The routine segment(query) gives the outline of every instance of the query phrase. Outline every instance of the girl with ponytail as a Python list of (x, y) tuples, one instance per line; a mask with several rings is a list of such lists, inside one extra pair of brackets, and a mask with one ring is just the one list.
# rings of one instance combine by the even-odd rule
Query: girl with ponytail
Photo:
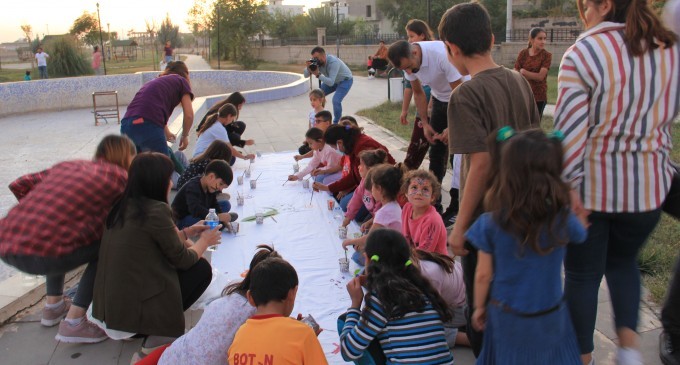
[(195, 158), (206, 150), (214, 140), (221, 140), (228, 143), (231, 149), (232, 156), (244, 159), (250, 159), (256, 156), (253, 154), (245, 155), (234, 148), (229, 141), (228, 133), (225, 127), (234, 122), (238, 114), (237, 108), (232, 104), (227, 103), (220, 108), (217, 113), (209, 117), (198, 132), (199, 135), (193, 157)]

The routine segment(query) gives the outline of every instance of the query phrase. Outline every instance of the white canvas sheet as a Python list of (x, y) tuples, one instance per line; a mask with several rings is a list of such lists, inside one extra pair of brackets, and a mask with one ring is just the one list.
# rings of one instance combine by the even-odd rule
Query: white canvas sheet
[[(345, 364), (339, 352), (339, 339), (336, 321), (338, 316), (346, 311), (351, 303), (345, 287), (357, 267), (352, 261), (349, 274), (339, 271), (338, 259), (346, 257), (337, 232), (342, 220), (341, 211), (328, 211), (327, 202), (332, 197), (326, 192), (314, 192), (313, 197), (311, 189), (304, 190), (300, 181), (284, 183), (288, 175), (293, 174), (294, 152), (272, 154), (264, 154), (251, 165), (251, 180), (259, 176), (256, 189), (250, 189), (249, 179), (245, 178), (242, 186), (237, 185), (236, 177), (242, 174), (250, 164), (240, 159), (234, 167), (234, 183), (228, 188), (233, 211), (239, 213), (240, 231), (237, 235), (224, 233), (218, 248), (212, 255), (211, 262), (222, 283), (227, 280), (239, 280), (241, 275), (248, 267), (258, 244), (270, 244), (288, 261), (296, 268), (300, 282), (293, 314), (312, 315), (323, 329), (319, 339), (330, 364)], [(266, 211), (273, 207), (280, 213), (271, 218), (265, 218), (264, 224), (258, 225), (254, 222), (240, 222), (243, 218), (254, 215), (259, 208)], [(353, 222), (348, 228), (348, 238), (359, 231), (359, 227)], [(236, 196), (240, 193), (246, 197), (244, 206), (238, 208)], [(309, 159), (300, 161), (300, 168), (304, 168)], [(347, 253), (349, 258), (354, 251), (350, 249)]]

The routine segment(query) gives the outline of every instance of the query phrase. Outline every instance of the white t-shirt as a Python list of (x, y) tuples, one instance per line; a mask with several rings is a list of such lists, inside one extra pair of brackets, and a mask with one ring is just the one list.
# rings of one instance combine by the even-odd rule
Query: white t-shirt
[(430, 86), (431, 90), (431, 95), (441, 102), (448, 103), (452, 90), (450, 84), (461, 79), (465, 80), (458, 70), (449, 62), (445, 44), (441, 41), (426, 41), (424, 42), (414, 42), (420, 46), (422, 55), (422, 60), (419, 71), (411, 74), (405, 73), (405, 78), (410, 81), (419, 80), (422, 84)]
[(166, 349), (159, 360), (158, 365), (222, 365), (227, 364), (227, 356), (228, 350), (232, 343), (236, 332), (245, 321), (255, 313), (256, 309), (249, 304), (245, 297), (238, 294), (232, 294), (215, 300), (208, 305), (196, 326), (173, 342), (171, 346)]
[(375, 214), (374, 223), (378, 224), (384, 227), (390, 228), (401, 232), (402, 228), (402, 221), (401, 217), (402, 213), (402, 210), (400, 206), (396, 201), (392, 201), (382, 206)]
[(224, 126), (217, 120), (213, 125), (206, 130), (198, 137), (192, 158), (197, 156), (205, 151), (214, 140), (221, 140), (225, 142), (230, 143), (227, 132)]
[(317, 112), (316, 113), (315, 109), (311, 109), (311, 110), (309, 113), (309, 128), (313, 128), (315, 125), (315, 116)]
[(50, 57), (49, 56), (47, 53), (43, 52), (41, 53), (36, 53), (35, 56), (36, 59), (39, 67), (42, 66), (47, 66), (47, 64), (46, 59)]

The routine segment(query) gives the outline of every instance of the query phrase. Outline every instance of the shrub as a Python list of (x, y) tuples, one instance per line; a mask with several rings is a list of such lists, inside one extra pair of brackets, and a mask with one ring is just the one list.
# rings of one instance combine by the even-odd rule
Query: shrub
[(61, 37), (53, 41), (46, 45), (46, 51), (50, 56), (48, 63), (48, 68), (50, 76), (64, 77), (81, 76), (94, 73), (90, 64), (76, 46), (74, 41), (69, 37)]

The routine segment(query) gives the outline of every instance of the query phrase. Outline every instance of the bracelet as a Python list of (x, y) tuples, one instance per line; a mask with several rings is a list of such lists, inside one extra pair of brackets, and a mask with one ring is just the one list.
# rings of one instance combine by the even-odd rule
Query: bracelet
[(182, 138), (186, 138), (184, 137), (188, 138), (189, 136), (189, 134), (182, 134)]

